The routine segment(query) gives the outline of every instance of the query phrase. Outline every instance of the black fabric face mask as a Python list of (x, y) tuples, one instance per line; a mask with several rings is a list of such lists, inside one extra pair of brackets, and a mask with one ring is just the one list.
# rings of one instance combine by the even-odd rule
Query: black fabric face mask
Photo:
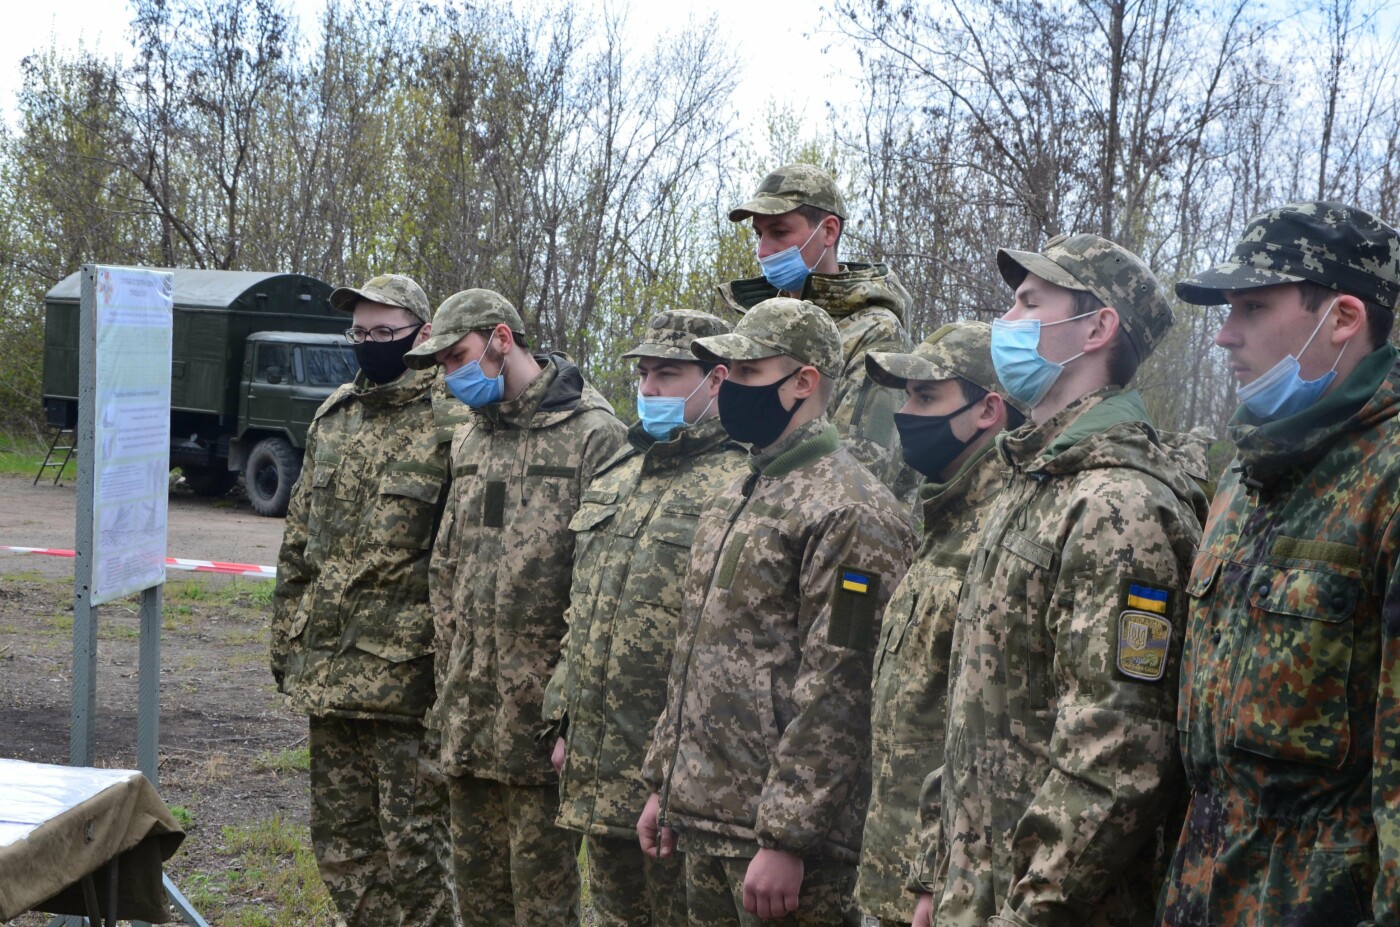
[(802, 369), (800, 367), (772, 384), (760, 386), (741, 385), (727, 379), (720, 385), (718, 407), (722, 426), (732, 439), (760, 449), (766, 448), (780, 436), (804, 400), (797, 401), (791, 409), (784, 408), (779, 395), (780, 386)]
[(413, 347), (413, 342), (422, 326), (421, 322), (409, 334), (389, 342), (376, 342), (368, 340), (354, 346), (355, 355), (360, 368), (371, 382), (381, 385), (397, 380), (407, 369), (403, 359), (404, 354)]
[(925, 416), (895, 412), (894, 421), (901, 440), (903, 458), (909, 466), (930, 480), (941, 481), (943, 470), (985, 432), (979, 429), (968, 441), (962, 441), (955, 436), (951, 428), (951, 419), (977, 403), (971, 402), (947, 415)]

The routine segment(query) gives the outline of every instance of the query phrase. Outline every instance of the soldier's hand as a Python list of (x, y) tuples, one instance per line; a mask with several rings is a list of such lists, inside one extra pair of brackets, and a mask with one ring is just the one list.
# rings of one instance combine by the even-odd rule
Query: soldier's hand
[(926, 892), (920, 892), (918, 897), (911, 927), (931, 927), (933, 902), (932, 895)]
[(566, 742), (564, 738), (561, 737), (556, 739), (551, 756), (551, 763), (556, 773), (561, 773), (565, 758)]
[(774, 848), (763, 848), (755, 855), (746, 872), (743, 895), (745, 910), (763, 919), (780, 918), (797, 910), (800, 889), (804, 873), (804, 865), (801, 857)]
[(668, 858), (673, 855), (675, 847), (675, 835), (670, 827), (658, 828), (659, 816), (659, 795), (653, 793), (649, 798), (638, 820), (636, 827), (641, 848), (644, 854), (657, 858)]

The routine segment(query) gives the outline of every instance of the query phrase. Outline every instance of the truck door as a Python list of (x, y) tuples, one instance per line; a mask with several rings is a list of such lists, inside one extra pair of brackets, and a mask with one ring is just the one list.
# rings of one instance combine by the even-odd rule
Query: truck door
[(294, 387), (295, 376), (292, 345), (273, 342), (253, 342), (255, 351), (252, 375), (247, 384), (246, 405), (246, 428), (251, 428), (283, 431), (289, 416), (290, 395)]

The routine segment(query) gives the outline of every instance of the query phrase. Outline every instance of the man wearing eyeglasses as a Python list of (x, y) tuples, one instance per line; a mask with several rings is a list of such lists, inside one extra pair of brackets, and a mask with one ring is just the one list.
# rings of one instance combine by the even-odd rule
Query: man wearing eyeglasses
[(428, 601), (428, 571), (432, 543), (445, 506), (449, 445), (437, 441), (430, 398), (435, 372), (406, 369), (403, 354), (430, 336), (429, 305), (423, 290), (407, 276), (382, 274), (358, 289), (341, 287), (331, 293), (331, 306), (352, 315), (346, 337), (354, 346), (361, 371), (319, 408), (308, 433), (304, 466), (288, 510), (274, 598), (271, 643), (271, 672), (290, 704), (310, 715), (311, 834), (321, 875), (345, 925), (454, 925), (445, 782), (424, 739), (423, 717), (434, 700), (433, 623)]

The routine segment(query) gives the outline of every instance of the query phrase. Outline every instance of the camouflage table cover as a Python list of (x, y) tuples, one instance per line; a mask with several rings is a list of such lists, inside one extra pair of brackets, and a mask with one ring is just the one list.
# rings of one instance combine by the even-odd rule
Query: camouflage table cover
[[(78, 881), (118, 858), (117, 914), (121, 918), (165, 924), (169, 918), (162, 878), (162, 864), (177, 848), (185, 835), (148, 780), (136, 771), (69, 767), (0, 759), (0, 923), (33, 909), (82, 916), (85, 912)], [(98, 897), (105, 897), (104, 880), (98, 876)]]

